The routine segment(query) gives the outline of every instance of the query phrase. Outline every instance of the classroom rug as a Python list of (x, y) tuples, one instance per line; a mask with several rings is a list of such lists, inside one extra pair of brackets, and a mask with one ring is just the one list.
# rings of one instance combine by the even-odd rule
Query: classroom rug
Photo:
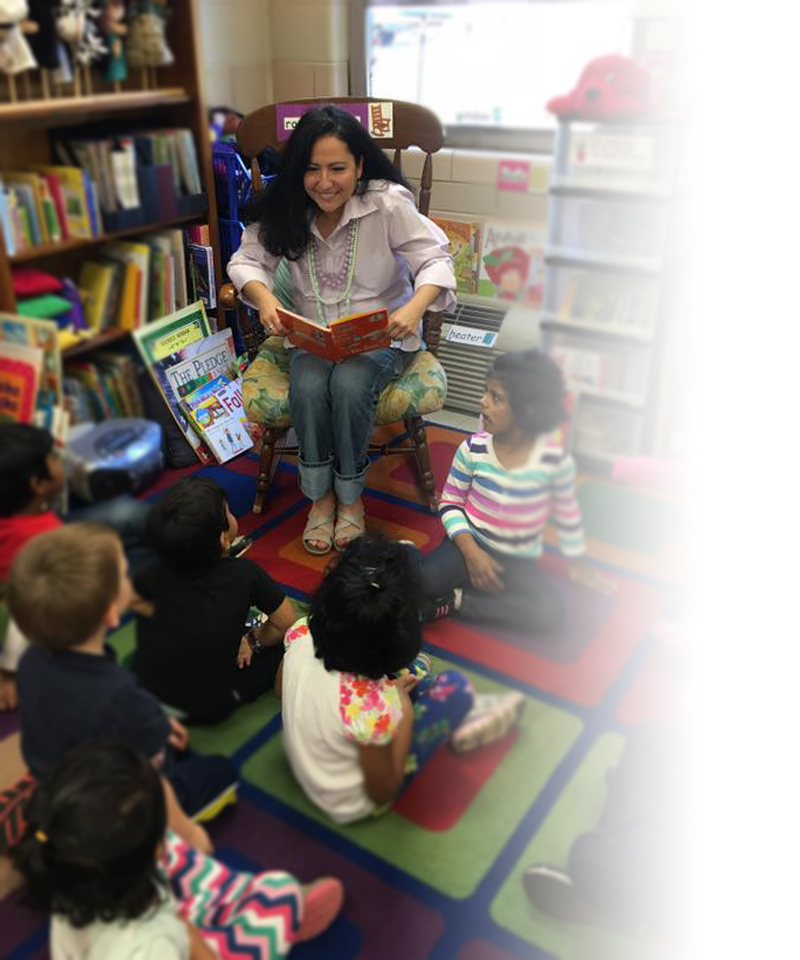
[[(209, 826), (218, 857), (235, 868), (286, 868), (305, 881), (325, 873), (341, 877), (347, 892), (343, 913), (324, 935), (291, 951), (296, 960), (590, 960), (597, 958), (661, 958), (670, 946), (596, 926), (574, 927), (549, 918), (528, 902), (520, 880), (526, 866), (541, 860), (564, 866), (574, 837), (597, 824), (605, 798), (607, 771), (614, 766), (634, 725), (656, 721), (679, 726), (686, 721), (680, 697), (686, 661), (674, 623), (681, 617), (680, 559), (685, 553), (687, 510), (664, 494), (626, 488), (594, 476), (578, 480), (590, 558), (615, 585), (608, 597), (569, 582), (552, 533), (540, 564), (564, 598), (567, 612), (563, 627), (552, 637), (530, 637), (482, 629), (453, 617), (426, 627), (426, 645), (438, 668), (458, 667), (483, 691), (520, 690), (527, 699), (520, 727), (500, 742), (460, 758), (443, 747), (387, 815), (348, 827), (333, 826), (309, 803), (294, 780), (283, 752), (279, 702), (269, 694), (214, 728), (192, 728), (191, 745), (200, 752), (221, 752), (233, 758), (243, 780), (238, 805)], [(308, 503), (298, 491), (296, 466), (290, 457), (279, 464), (263, 514), (250, 513), (258, 467), (256, 456), (243, 456), (226, 465), (170, 471), (146, 495), (154, 499), (179, 476), (195, 470), (224, 484), (242, 532), (256, 541), (247, 555), (285, 585), (292, 598), (304, 603), (316, 587), (329, 559), (307, 555), (300, 542)], [(431, 550), (443, 535), (439, 521), (423, 505), (410, 459), (385, 456), (371, 465), (365, 497), (369, 529)], [(47, 924), (11, 898), (0, 904), (0, 955), (11, 960), (46, 957)], [(428, 433), (434, 471), (440, 487), (464, 433), (431, 424)], [(135, 643), (134, 623), (129, 620), (111, 638), (123, 660)], [(17, 730), (15, 715), (0, 715), (0, 740)], [(401, 438), (390, 427), (384, 439)]]

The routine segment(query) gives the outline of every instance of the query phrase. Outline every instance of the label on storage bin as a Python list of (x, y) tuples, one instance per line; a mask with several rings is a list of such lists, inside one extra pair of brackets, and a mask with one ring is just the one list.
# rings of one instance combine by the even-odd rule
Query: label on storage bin
[(569, 163), (571, 167), (606, 169), (644, 173), (649, 172), (653, 166), (655, 146), (655, 137), (638, 134), (613, 134), (588, 132), (586, 133), (573, 133), (570, 140), (570, 150)]
[(457, 325), (452, 325), (448, 331), (445, 340), (452, 343), (460, 343), (468, 345), (489, 348), (493, 347), (498, 333)]

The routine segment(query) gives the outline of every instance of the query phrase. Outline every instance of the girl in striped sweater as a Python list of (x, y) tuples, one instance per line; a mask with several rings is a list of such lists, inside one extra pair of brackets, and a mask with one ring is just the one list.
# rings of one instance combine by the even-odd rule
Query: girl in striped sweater
[(490, 369), (481, 403), (483, 430), (463, 442), (458, 449), (440, 499), (440, 514), (447, 536), (435, 550), (419, 557), (423, 592), (427, 599), (424, 616), (428, 620), (456, 611), (468, 619), (508, 627), (527, 634), (552, 632), (563, 618), (561, 598), (537, 567), (547, 520), (552, 519), (558, 531), (561, 552), (570, 559), (570, 578), (598, 590), (608, 590), (607, 580), (583, 560), (584, 545), (581, 512), (575, 493), (575, 466), (560, 437), (559, 424), (567, 418), (563, 405), (564, 385), (559, 367), (546, 355), (534, 350), (500, 355)]

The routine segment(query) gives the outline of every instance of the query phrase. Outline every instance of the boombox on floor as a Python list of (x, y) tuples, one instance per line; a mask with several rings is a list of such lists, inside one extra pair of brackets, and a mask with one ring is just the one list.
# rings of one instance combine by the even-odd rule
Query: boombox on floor
[(88, 425), (79, 425), (70, 431), (65, 457), (70, 488), (73, 493), (82, 499), (91, 502), (101, 501), (122, 494), (135, 494), (151, 484), (160, 476), (164, 468), (162, 429), (158, 423), (138, 418), (119, 418)]

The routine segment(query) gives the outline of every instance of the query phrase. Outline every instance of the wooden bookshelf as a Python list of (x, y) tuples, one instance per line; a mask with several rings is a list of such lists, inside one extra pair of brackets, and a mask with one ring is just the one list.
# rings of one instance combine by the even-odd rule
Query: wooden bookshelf
[[(173, 0), (171, 16), (167, 24), (167, 40), (176, 60), (171, 66), (156, 71), (157, 89), (136, 89), (141, 80), (140, 71), (132, 71), (121, 92), (102, 91), (83, 97), (68, 96), (0, 103), (0, 171), (26, 169), (33, 165), (58, 162), (52, 154), (50, 132), (56, 128), (81, 126), (82, 135), (88, 137), (108, 124), (120, 132), (179, 127), (190, 129), (193, 133), (202, 183), (207, 199), (206, 209), (184, 216), (172, 217), (87, 239), (73, 239), (28, 249), (9, 257), (0, 235), (0, 311), (16, 313), (17, 304), (13, 292), (11, 266), (36, 264), (56, 276), (78, 278), (83, 250), (87, 253), (109, 241), (194, 222), (208, 222), (216, 276), (220, 278), (219, 235), (204, 81), (205, 64), (200, 46), (198, 0)], [(88, 340), (77, 342), (62, 352), (65, 357), (82, 354), (127, 336), (126, 331), (108, 330)], [(97, 80), (97, 88), (107, 87), (102, 80)]]
[(49, 257), (54, 257), (61, 253), (82, 248), (89, 248), (119, 239), (192, 222), (206, 215), (206, 213), (195, 213), (174, 218), (167, 219), (114, 232), (104, 233), (92, 238), (76, 238), (53, 244), (45, 244), (22, 251), (9, 258), (9, 262), (14, 265)]

